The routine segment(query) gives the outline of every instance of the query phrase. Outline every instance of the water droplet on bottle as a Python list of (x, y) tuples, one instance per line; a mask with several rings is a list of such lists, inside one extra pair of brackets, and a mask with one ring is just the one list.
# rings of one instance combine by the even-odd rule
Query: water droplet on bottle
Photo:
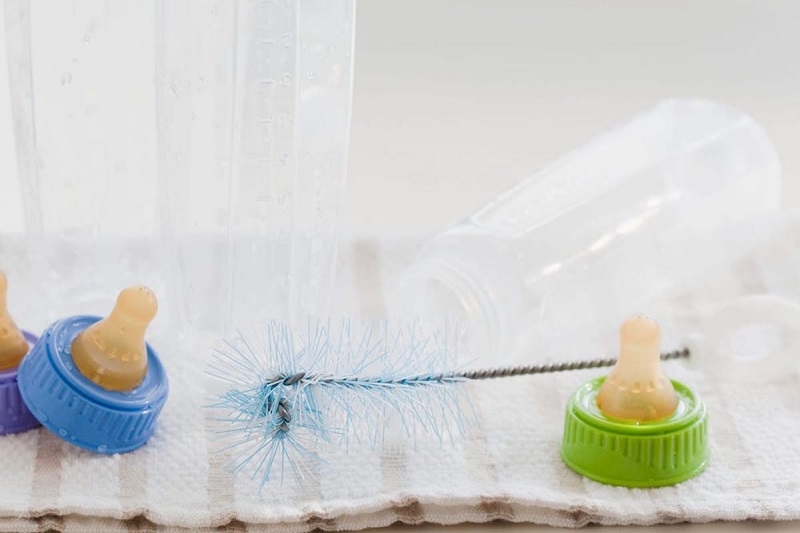
[(83, 37), (83, 43), (84, 45), (88, 45), (91, 39), (91, 37), (89, 33), (85, 33)]
[(72, 80), (72, 76), (71, 72), (66, 72), (68, 73), (63, 73), (61, 76), (61, 82), (62, 86), (66, 86), (70, 85)]
[(102, 444), (97, 447), (98, 452), (103, 453), (105, 453), (107, 450), (107, 446), (103, 444)]
[(58, 431), (58, 432), (60, 436), (65, 437), (67, 435), (67, 431), (63, 428)]

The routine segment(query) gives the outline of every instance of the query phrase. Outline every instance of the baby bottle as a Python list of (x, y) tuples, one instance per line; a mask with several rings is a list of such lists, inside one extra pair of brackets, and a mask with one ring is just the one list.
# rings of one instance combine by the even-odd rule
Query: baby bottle
[(634, 310), (647, 310), (647, 302), (693, 276), (744, 253), (759, 236), (747, 221), (778, 207), (781, 170), (776, 151), (763, 129), (752, 119), (735, 108), (703, 100), (667, 100), (598, 137), (503, 194), (471, 216), (428, 241), (398, 282), (390, 304), (395, 315), (433, 323), (450, 316), (465, 328), (468, 349), (474, 356), (511, 358), (524, 347), (534, 347), (538, 356), (567, 355), (574, 340), (586, 333), (610, 332)]

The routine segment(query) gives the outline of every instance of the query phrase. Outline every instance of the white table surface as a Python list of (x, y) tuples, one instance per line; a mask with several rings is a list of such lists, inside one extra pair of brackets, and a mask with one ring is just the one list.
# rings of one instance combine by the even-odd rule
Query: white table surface
[[(700, 531), (707, 533), (750, 532), (756, 531), (765, 532), (782, 532), (797, 531), (800, 527), (797, 522), (743, 522), (739, 523), (721, 522), (704, 524), (683, 524), (643, 527), (634, 526), (624, 527), (598, 527), (590, 526), (593, 530), (604, 533), (624, 532), (629, 533), (693, 533)], [(543, 533), (572, 532), (576, 529), (557, 528), (527, 524), (498, 523), (478, 525), (437, 526), (431, 525), (414, 526), (398, 525), (392, 527), (373, 530), (391, 533), (479, 533), (489, 531), (506, 533), (539, 532)]]
[[(542, 0), (531, 2), (508, 0), (359, 0), (349, 183), (342, 227), (346, 236), (419, 236), (432, 234), (467, 214), (526, 175), (617, 122), (663, 98), (679, 96), (705, 97), (737, 106), (753, 115), (766, 129), (777, 146), (785, 168), (785, 205), (800, 205), (800, 7), (793, 0), (612, 1)], [(0, 186), (6, 191), (15, 174), (3, 43), (0, 37)], [(650, 531), (796, 530), (800, 523), (734, 524), (660, 526)], [(495, 525), (447, 527), (422, 526), (413, 531), (545, 530), (535, 525)], [(2, 222), (14, 219), (18, 207), (13, 195), (0, 194)]]
[[(430, 234), (461, 218), (519, 180), (580, 143), (660, 99), (678, 96), (710, 98), (736, 106), (755, 116), (773, 139), (784, 165), (784, 205), (800, 205), (800, 23), (800, 3), (788, 1), (679, 1), (642, 2), (623, 0), (600, 2), (565, 1), (461, 0), (362, 0), (358, 7), (356, 60), (349, 184), (344, 222), (345, 232), (357, 236)], [(800, 529), (800, 522), (772, 523), (749, 522), (662, 526), (649, 531), (792, 531)], [(424, 526), (412, 530), (421, 532), (536, 531), (553, 529), (529, 525), (493, 524), (451, 527)], [(411, 531), (408, 526), (397, 526), (388, 530)]]

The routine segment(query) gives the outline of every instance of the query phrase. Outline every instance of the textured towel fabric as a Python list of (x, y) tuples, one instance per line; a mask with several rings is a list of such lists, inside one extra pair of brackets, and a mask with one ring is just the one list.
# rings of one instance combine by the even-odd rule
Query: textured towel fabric
[[(235, 477), (224, 468), (225, 454), (213, 453), (204, 410), (203, 346), (166, 352), (170, 339), (154, 338), (171, 379), (171, 394), (152, 441), (134, 453), (110, 456), (94, 455), (71, 446), (40, 429), (0, 439), (0, 530), (139, 531), (224, 527), (234, 531), (270, 531), (347, 530), (405, 522), (457, 523), (502, 520), (569, 526), (589, 524), (645, 524), (744, 519), (775, 520), (800, 518), (800, 381), (794, 372), (752, 391), (734, 384), (718, 383), (678, 362), (669, 363), (668, 374), (689, 384), (705, 399), (709, 410), (712, 461), (704, 474), (677, 486), (651, 490), (615, 488), (589, 481), (568, 470), (558, 458), (565, 401), (578, 385), (604, 370), (514, 378), (469, 384), (469, 394), (479, 420), (451, 445), (390, 439), (379, 449), (336, 450), (325, 457), (329, 463), (324, 475), (307, 483), (302, 490), (293, 484), (268, 485), (259, 493), (257, 484), (244, 477)], [(343, 248), (338, 289), (354, 314), (379, 315), (385, 311), (383, 293), (387, 282), (409, 258), (410, 247), (391, 247), (364, 241)], [(771, 289), (755, 261), (737, 266), (726, 282), (704, 283), (702, 292), (679, 295), (664, 303), (659, 316), (669, 337), (679, 337), (697, 324), (698, 307), (726, 291), (755, 292)]]

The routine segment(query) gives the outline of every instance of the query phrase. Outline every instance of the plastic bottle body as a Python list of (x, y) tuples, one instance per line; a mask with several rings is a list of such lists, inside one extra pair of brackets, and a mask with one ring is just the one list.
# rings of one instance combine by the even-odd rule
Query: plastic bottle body
[[(254, 0), (232, 3), (217, 0), (201, 3), (182, 1), (162, 2), (157, 33), (159, 157), (164, 232), (168, 246), (168, 278), (181, 330), (192, 329), (223, 335), (235, 328), (244, 328), (267, 317), (285, 319), (301, 312), (325, 314), (333, 278), (349, 136), (355, 6), (352, 0), (281, 2)], [(196, 28), (204, 28), (200, 39)]]
[(505, 193), (463, 222), (425, 243), (417, 259), (402, 278), (393, 304), (396, 312), (433, 320), (451, 314), (466, 325), (472, 340), (470, 347), (481, 355), (505, 356), (516, 346), (536, 344), (537, 352), (546, 355), (552, 346), (567, 351), (572, 340), (587, 332), (611, 331), (627, 316), (667, 289), (742, 251), (755, 236), (742, 227), (749, 218), (777, 207), (780, 188), (780, 167), (774, 148), (761, 128), (750, 118), (736, 110), (712, 102), (673, 100), (664, 102), (599, 137)]
[(22, 284), (39, 287), (41, 297), (27, 301), (20, 311), (20, 320), (35, 329), (43, 329), (49, 321), (65, 314), (102, 311), (108, 288), (139, 282), (160, 290), (163, 286), (158, 272), (159, 248), (153, 244), (159, 239), (158, 190), (153, 80), (154, 72), (153, 32), (155, 12), (152, 2), (110, 4), (91, 0), (80, 4), (13, 2), (4, 5), (11, 105), (14, 125), (25, 236), (26, 266), (16, 273), (22, 277)]
[(302, 0), (297, 2), (192, 0), (109, 3), (91, 0), (76, 6), (70, 3), (44, 4), (10, 0), (4, 7), (11, 94), (28, 263), (19, 267), (44, 295), (20, 308), (20, 319), (39, 330), (58, 317), (88, 312), (101, 313), (107, 306), (108, 288), (145, 283), (166, 299), (180, 329), (201, 329), (217, 336), (262, 317), (286, 318), (299, 310), (325, 314), (333, 278), (349, 136), (355, 13), (354, 0)]

